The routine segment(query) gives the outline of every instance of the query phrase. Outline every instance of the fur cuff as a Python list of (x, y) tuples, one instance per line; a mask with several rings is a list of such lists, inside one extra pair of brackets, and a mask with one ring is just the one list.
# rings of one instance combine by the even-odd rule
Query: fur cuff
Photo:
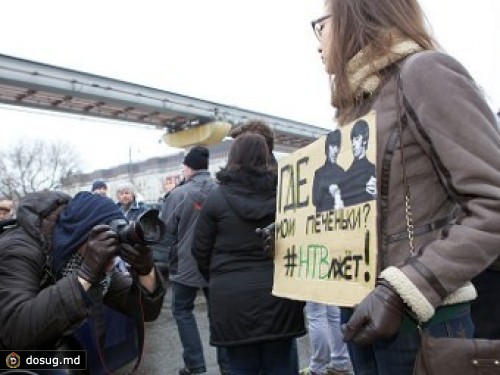
[(464, 286), (455, 291), (447, 296), (443, 301), (441, 305), (449, 305), (467, 302), (473, 300), (477, 298), (477, 292), (474, 286), (471, 282), (467, 282)]
[(435, 310), (432, 305), (420, 291), (402, 271), (395, 267), (391, 266), (382, 271), (380, 277), (386, 280), (399, 295), (416, 316), (420, 322), (427, 322), (434, 314)]
[[(427, 299), (405, 274), (399, 269), (399, 268), (391, 266), (382, 271), (380, 277), (386, 280), (415, 314), (418, 320), (423, 323), (429, 320), (435, 314), (435, 309)], [(467, 282), (464, 286), (449, 294), (440, 305), (449, 305), (466, 302), (473, 300), (477, 297), (477, 291), (471, 282)]]

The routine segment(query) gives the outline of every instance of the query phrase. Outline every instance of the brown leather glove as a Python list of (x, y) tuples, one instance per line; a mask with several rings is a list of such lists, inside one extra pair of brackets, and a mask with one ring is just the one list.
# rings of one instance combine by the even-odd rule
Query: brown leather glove
[(261, 238), (263, 246), (264, 253), (271, 258), (274, 258), (275, 246), (275, 224), (274, 222), (263, 228), (256, 228), (256, 232)]
[(128, 244), (121, 244), (122, 249), (120, 255), (124, 261), (131, 265), (132, 268), (136, 271), (138, 275), (145, 275), (149, 274), (154, 266), (152, 249), (148, 246), (140, 244), (136, 244), (132, 246)]
[(342, 325), (342, 331), (346, 342), (352, 341), (357, 344), (362, 345), (368, 345), (379, 339), (389, 338), (397, 333), (400, 327), (405, 308), (405, 304), (398, 294), (394, 292), (390, 286), (385, 280), (381, 280), (373, 291), (365, 297), (355, 309), (353, 314), (347, 323)]
[(112, 231), (108, 225), (96, 225), (91, 231), (88, 238), (86, 250), (84, 254), (82, 263), (77, 273), (77, 275), (92, 284), (98, 283), (102, 278), (106, 271), (106, 267), (109, 265), (112, 258), (117, 255), (119, 247), (119, 242), (118, 237), (114, 231)]

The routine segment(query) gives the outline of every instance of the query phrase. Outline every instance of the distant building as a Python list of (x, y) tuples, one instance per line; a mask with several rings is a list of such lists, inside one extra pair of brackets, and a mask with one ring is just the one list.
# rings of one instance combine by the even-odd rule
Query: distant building
[[(71, 195), (73, 195), (82, 190), (88, 190), (94, 180), (102, 180), (106, 181), (108, 188), (108, 197), (116, 197), (116, 187), (124, 182), (132, 182), (135, 186), (139, 194), (143, 197), (145, 202), (155, 203), (165, 195), (164, 186), (163, 186), (165, 179), (170, 177), (175, 178), (179, 176), (181, 169), (181, 165), (184, 158), (185, 151), (180, 151), (179, 153), (167, 156), (151, 158), (141, 162), (129, 163), (122, 164), (112, 168), (96, 170), (90, 173), (76, 175), (65, 181), (62, 186), (61, 190)], [(222, 167), (226, 164), (229, 151), (232, 140), (226, 140), (216, 145), (208, 147), (210, 151), (210, 156), (209, 169), (213, 176)]]

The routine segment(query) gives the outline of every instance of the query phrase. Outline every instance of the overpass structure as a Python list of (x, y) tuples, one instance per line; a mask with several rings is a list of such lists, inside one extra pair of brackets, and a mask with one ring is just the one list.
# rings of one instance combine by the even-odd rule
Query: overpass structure
[(185, 147), (195, 144), (211, 145), (220, 142), (231, 128), (249, 119), (257, 118), (266, 121), (275, 132), (275, 144), (278, 151), (288, 152), (304, 146), (328, 133), (327, 129), (300, 122), (219, 103), (208, 101), (123, 81), (14, 57), (0, 54), (0, 103), (13, 106), (18, 106), (83, 116), (94, 117), (154, 127), (166, 131), (163, 139), (168, 146)]

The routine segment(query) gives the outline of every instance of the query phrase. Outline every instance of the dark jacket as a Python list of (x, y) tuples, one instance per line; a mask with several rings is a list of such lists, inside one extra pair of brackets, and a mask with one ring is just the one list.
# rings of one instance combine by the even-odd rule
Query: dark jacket
[(200, 274), (196, 263), (191, 253), (191, 248), (196, 224), (198, 217), (206, 198), (215, 186), (215, 183), (207, 170), (199, 170), (188, 180), (182, 185), (172, 190), (162, 206), (161, 217), (166, 225), (166, 234), (171, 238), (173, 242), (169, 256), (169, 280), (192, 287), (198, 287), (202, 288), (206, 287), (206, 281)]
[(274, 296), (271, 293), (273, 281), (273, 260), (264, 253), (261, 239), (255, 232), (256, 228), (262, 228), (274, 221), (276, 202), (276, 181), (274, 173), (241, 172), (235, 173), (219, 172), (220, 186), (209, 195), (199, 217), (192, 250), (201, 272), (209, 281), (209, 300), (210, 344), (217, 346), (231, 346), (262, 342), (300, 336), (305, 334), (303, 311), (304, 303)]
[(125, 209), (124, 205), (118, 201), (117, 205), (129, 221), (136, 221), (140, 214), (141, 214), (147, 210), (147, 206), (142, 202), (137, 202), (134, 197), (134, 199), (131, 203), (129, 208)]
[(324, 165), (316, 170), (313, 182), (312, 199), (317, 212), (320, 212), (334, 209), (335, 201), (329, 190), (331, 184), (335, 184), (339, 185), (343, 181), (345, 170), (337, 164), (332, 163), (327, 159)]
[(352, 206), (375, 199), (373, 195), (369, 194), (366, 190), (367, 183), (372, 177), (375, 178), (375, 166), (366, 158), (354, 160), (350, 167), (346, 170), (343, 183), (340, 186), (344, 207)]
[[(51, 247), (51, 236), (56, 217), (50, 215), (58, 207), (68, 203), (71, 197), (59, 192), (42, 192), (29, 195), (22, 201), (18, 209), (18, 226), (8, 230), (0, 236), (0, 349), (5, 350), (15, 349), (19, 350), (30, 349), (52, 349), (58, 344), (65, 334), (89, 316), (91, 308), (88, 297), (74, 274), (55, 280), (49, 280), (45, 277), (51, 274), (43, 269), (50, 264), (49, 258)], [(140, 313), (138, 301), (140, 295), (145, 322), (156, 319), (161, 310), (165, 290), (161, 277), (157, 278), (159, 285), (153, 294), (149, 293), (137, 283), (133, 282), (131, 277), (122, 273), (114, 273), (109, 288), (104, 300), (105, 304), (120, 312), (136, 317)]]

